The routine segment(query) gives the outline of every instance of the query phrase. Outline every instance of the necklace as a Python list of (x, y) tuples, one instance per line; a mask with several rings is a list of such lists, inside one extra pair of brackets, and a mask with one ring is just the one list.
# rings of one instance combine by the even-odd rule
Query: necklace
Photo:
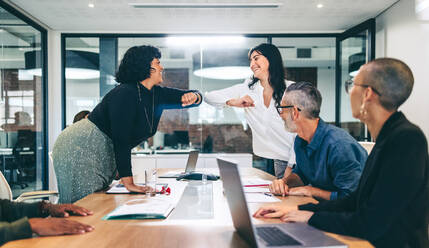
[[(152, 118), (150, 123), (147, 111), (148, 113), (146, 106), (144, 106), (144, 109), (147, 123), (150, 129), (150, 133), (154, 132), (153, 131), (153, 129), (154, 123), (153, 125), (154, 117), (154, 100), (155, 90), (153, 87), (152, 98)], [(139, 98), (139, 102), (141, 102), (141, 95), (139, 83), (137, 83), (137, 86)]]

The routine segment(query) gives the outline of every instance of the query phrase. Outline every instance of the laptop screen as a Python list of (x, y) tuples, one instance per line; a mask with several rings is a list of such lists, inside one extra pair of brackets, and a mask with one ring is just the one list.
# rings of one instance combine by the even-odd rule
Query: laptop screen
[(257, 244), (248, 209), (241, 181), (236, 163), (231, 162), (221, 159), (217, 158), (218, 165), (220, 170), (220, 173), (223, 184), (224, 192), (227, 199), (233, 222), (235, 228), (241, 237), (247, 241), (252, 247), (257, 247)]

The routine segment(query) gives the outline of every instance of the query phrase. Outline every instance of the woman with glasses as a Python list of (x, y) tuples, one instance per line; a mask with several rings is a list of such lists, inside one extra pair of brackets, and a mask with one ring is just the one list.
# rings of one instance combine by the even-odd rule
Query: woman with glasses
[(295, 157), (293, 149), (293, 143), (295, 135), (286, 131), (283, 125), (283, 122), (276, 110), (276, 106), (280, 104), (284, 92), (287, 86), (293, 82), (285, 81), (285, 71), (281, 55), (277, 47), (271, 44), (260, 44), (249, 51), (248, 56), (250, 63), (250, 67), (253, 72), (253, 77), (243, 83), (227, 88), (210, 92), (205, 95), (205, 100), (207, 103), (217, 107), (224, 107), (226, 106), (244, 108), (246, 120), (252, 130), (253, 148), (253, 153), (258, 156), (266, 159), (269, 168), (272, 160), (274, 167), (276, 178), (282, 178), (285, 171), (288, 175), (291, 171), (291, 167), (295, 162)]
[(190, 90), (184, 90), (159, 86), (163, 81), (162, 73), (164, 69), (160, 62), (161, 54), (158, 48), (151, 46), (134, 46), (127, 50), (116, 73), (116, 80), (119, 84), (107, 94), (97, 106), (92, 110), (87, 119), (79, 121), (64, 130), (56, 140), (53, 150), (53, 161), (58, 183), (61, 203), (74, 202), (94, 192), (108, 187), (117, 174), (126, 188), (131, 192), (144, 192), (150, 188), (134, 184), (131, 163), (131, 149), (154, 135), (157, 129), (163, 110), (168, 109), (174, 109), (197, 106), (201, 103), (202, 97), (198, 91)]
[(350, 95), (352, 115), (367, 125), (369, 131), (376, 142), (374, 147), (368, 158), (358, 186), (357, 190), (345, 198), (333, 201), (302, 205), (292, 211), (284, 206), (267, 206), (262, 208), (254, 214), (258, 217), (278, 216), (285, 222), (305, 222), (324, 231), (366, 239), (377, 247), (429, 247), (428, 233), (429, 215), (429, 161), (427, 140), (419, 127), (411, 123), (398, 109), (410, 96), (414, 82), (413, 76), (409, 67), (401, 61), (389, 58), (380, 58), (362, 66), (354, 81), (346, 84), (346, 89)]

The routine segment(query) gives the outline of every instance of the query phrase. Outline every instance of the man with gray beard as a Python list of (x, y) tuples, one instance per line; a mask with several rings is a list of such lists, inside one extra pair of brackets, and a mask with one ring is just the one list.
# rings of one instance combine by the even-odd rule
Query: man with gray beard
[(320, 92), (311, 83), (305, 82), (298, 82), (290, 85), (286, 90), (280, 106), (277, 106), (277, 111), (284, 121), (286, 130), (297, 133), (294, 145), (296, 157), (296, 165), (291, 175), (274, 181), (270, 186), (270, 191), (275, 194), (284, 196), (287, 195), (302, 195), (327, 200), (332, 200), (342, 198), (348, 195), (356, 189), (364, 166), (367, 158), (367, 153), (363, 147), (357, 143), (355, 139), (344, 130), (324, 122), (319, 116), (322, 99)]

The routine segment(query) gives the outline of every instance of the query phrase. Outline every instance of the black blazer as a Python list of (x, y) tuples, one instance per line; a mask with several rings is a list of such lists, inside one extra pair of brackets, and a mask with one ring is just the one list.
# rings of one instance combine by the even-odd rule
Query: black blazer
[(308, 223), (317, 228), (330, 232), (362, 238), (367, 240), (377, 247), (429, 247), (428, 235), (429, 197), (429, 165), (427, 141), (422, 131), (416, 126), (409, 122), (401, 112), (395, 112), (386, 122), (382, 128), (372, 151), (367, 161), (359, 183), (358, 189), (349, 196), (341, 200), (330, 201), (317, 204), (308, 204), (299, 206), (299, 210), (306, 210), (315, 212)]

